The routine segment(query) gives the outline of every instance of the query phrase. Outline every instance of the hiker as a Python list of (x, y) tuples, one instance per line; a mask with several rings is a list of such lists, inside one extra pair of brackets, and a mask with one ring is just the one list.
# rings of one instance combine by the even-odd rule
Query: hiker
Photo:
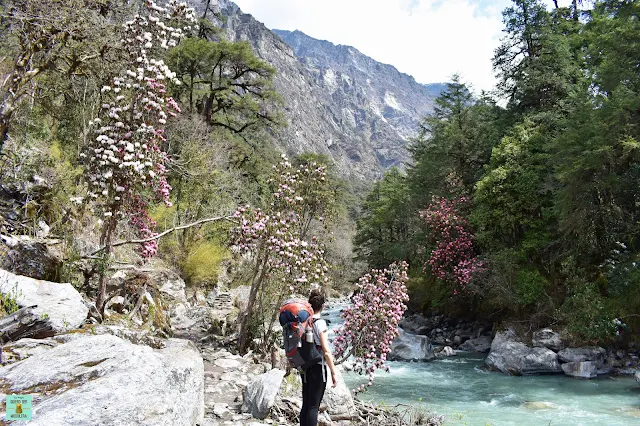
[(313, 338), (315, 344), (323, 355), (321, 362), (308, 368), (305, 372), (301, 373), (303, 388), (303, 402), (300, 417), (300, 426), (317, 426), (319, 409), (325, 390), (328, 377), (328, 369), (331, 373), (332, 386), (336, 388), (337, 382), (333, 360), (329, 345), (328, 336), (328, 328), (325, 320), (321, 319), (320, 314), (324, 307), (325, 299), (323, 294), (317, 290), (313, 290), (310, 295), (308, 300), (314, 312), (313, 331)]

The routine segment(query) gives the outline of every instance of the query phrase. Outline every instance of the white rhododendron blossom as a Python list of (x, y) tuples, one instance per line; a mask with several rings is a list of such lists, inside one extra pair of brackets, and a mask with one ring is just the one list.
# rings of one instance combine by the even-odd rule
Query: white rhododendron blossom
[[(139, 14), (123, 25), (122, 45), (128, 56), (128, 66), (111, 83), (101, 88), (102, 106), (99, 115), (90, 123), (94, 136), (82, 157), (87, 165), (86, 171), (90, 189), (89, 198), (99, 201), (105, 217), (114, 216), (116, 220), (126, 217), (136, 226), (142, 239), (155, 235), (152, 229), (155, 224), (147, 214), (146, 204), (141, 196), (145, 189), (151, 189), (169, 206), (170, 187), (166, 180), (166, 155), (162, 148), (165, 138), (164, 126), (168, 118), (175, 117), (180, 110), (176, 102), (166, 92), (167, 82), (179, 83), (175, 75), (160, 58), (164, 46), (175, 46), (186, 34), (195, 22), (194, 11), (185, 4), (171, 1), (165, 6), (161, 6), (152, 1), (147, 1), (145, 16)], [(142, 246), (141, 253), (144, 257), (152, 256), (157, 250), (157, 243), (153, 241)]]

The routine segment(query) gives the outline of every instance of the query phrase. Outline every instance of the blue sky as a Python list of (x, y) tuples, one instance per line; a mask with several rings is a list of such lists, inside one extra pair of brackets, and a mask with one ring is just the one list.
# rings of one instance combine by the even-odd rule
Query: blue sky
[[(450, 75), (457, 72), (477, 90), (489, 90), (496, 84), (491, 66), (491, 57), (502, 36), (502, 10), (511, 4), (511, 0), (234, 0), (245, 13), (250, 13), (269, 28), (292, 30), (297, 29), (313, 37), (330, 41), (336, 44), (350, 45), (378, 61), (396, 66), (399, 70), (415, 77), (420, 83), (427, 83), (447, 81)], [(561, 0), (560, 5), (567, 4), (571, 0)], [(551, 5), (552, 0), (544, 0)]]

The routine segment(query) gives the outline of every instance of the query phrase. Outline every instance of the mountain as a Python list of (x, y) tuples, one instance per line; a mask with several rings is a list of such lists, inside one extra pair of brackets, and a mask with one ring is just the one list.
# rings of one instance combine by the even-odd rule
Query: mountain
[[(369, 181), (381, 177), (384, 170), (392, 166), (404, 166), (410, 158), (406, 147), (411, 137), (416, 136), (421, 118), (432, 110), (433, 102), (440, 89), (419, 84), (411, 76), (401, 73), (393, 66), (380, 63), (353, 48), (315, 39), (299, 31), (270, 30), (251, 16), (242, 12), (238, 6), (227, 0), (212, 0), (212, 7), (217, 14), (223, 16), (216, 23), (224, 29), (227, 38), (233, 41), (246, 40), (253, 46), (257, 56), (270, 63), (277, 69), (275, 85), (285, 104), (284, 111), (289, 126), (278, 131), (276, 138), (279, 144), (292, 154), (311, 152), (325, 154), (332, 158), (339, 173), (349, 179)], [(202, 2), (193, 1), (194, 5), (202, 7)]]

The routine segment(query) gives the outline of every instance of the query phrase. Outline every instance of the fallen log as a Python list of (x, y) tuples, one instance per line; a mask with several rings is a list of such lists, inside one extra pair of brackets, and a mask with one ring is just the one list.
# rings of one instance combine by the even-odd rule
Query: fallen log
[(0, 319), (0, 344), (4, 344), (24, 338), (43, 338), (52, 336), (55, 334), (52, 326), (46, 317), (42, 317), (34, 312), (37, 305), (24, 307), (13, 313), (5, 317)]

